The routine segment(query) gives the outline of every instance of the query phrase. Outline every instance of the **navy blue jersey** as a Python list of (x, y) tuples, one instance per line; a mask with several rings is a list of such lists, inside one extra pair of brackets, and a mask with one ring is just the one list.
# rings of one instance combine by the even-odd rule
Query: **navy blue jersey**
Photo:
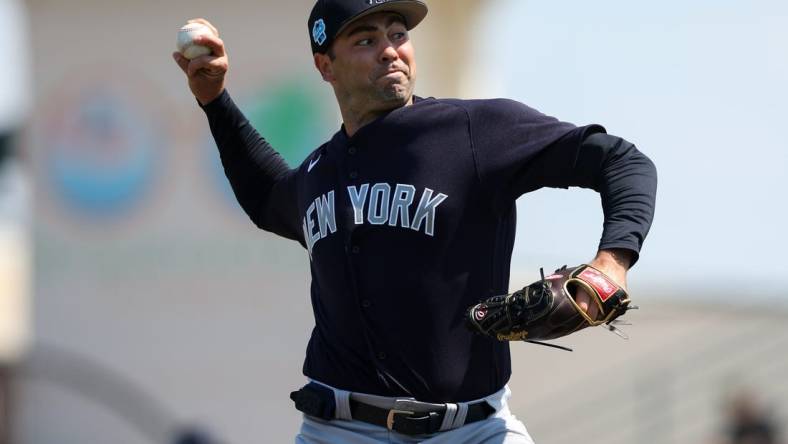
[(596, 189), (602, 196), (606, 224), (599, 248), (625, 248), (637, 254), (652, 220), (656, 179), (651, 162), (623, 138), (618, 148), (596, 147), (591, 141), (605, 130), (599, 125), (578, 127), (544, 115), (520, 103), (505, 99), (472, 101), (416, 98), (413, 105), (400, 108), (366, 125), (350, 138), (341, 128), (332, 139), (311, 153), (299, 167), (292, 170), (251, 126), (226, 93), (205, 107), (226, 171), (240, 204), (257, 226), (298, 242), (306, 249), (312, 267), (311, 299), (315, 322), (304, 365), (304, 375), (345, 390), (388, 396), (412, 396), (430, 402), (464, 401), (483, 397), (501, 389), (510, 377), (509, 343), (471, 334), (463, 324), (464, 309), (484, 298), (507, 292), (516, 221), (515, 199), (524, 193), (546, 186), (557, 187), (581, 186)]

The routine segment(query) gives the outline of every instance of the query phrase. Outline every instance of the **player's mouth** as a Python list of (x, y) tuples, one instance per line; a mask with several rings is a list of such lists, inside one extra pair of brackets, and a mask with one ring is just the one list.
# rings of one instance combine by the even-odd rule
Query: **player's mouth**
[(379, 79), (388, 78), (395, 78), (400, 76), (401, 75), (407, 77), (407, 74), (404, 69), (392, 68), (387, 70), (378, 76)]
[(396, 70), (398, 71), (391, 71), (384, 74), (379, 77), (382, 79), (393, 78), (397, 78), (406, 75), (401, 71)]

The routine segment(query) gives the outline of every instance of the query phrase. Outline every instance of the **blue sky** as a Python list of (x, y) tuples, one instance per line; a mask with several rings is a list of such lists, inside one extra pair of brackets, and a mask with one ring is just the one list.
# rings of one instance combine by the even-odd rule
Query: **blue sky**
[[(602, 123), (610, 133), (629, 139), (656, 162), (660, 176), (657, 215), (641, 259), (630, 279), (642, 287), (671, 292), (689, 288), (700, 294), (741, 292), (760, 299), (788, 298), (777, 281), (788, 273), (786, 230), (788, 213), (785, 179), (788, 160), (785, 132), (788, 110), (788, 1), (664, 1), (656, 3), (602, 0), (597, 2), (500, 0), (489, 5), (482, 18), (466, 73), (467, 95), (512, 97), (558, 118), (578, 124)], [(513, 264), (513, 277), (521, 270), (531, 276), (533, 266), (549, 266), (588, 260), (594, 253), (601, 230), (602, 217), (597, 196), (593, 192), (545, 190), (520, 199), (518, 237)], [(565, 214), (563, 218), (540, 215)]]

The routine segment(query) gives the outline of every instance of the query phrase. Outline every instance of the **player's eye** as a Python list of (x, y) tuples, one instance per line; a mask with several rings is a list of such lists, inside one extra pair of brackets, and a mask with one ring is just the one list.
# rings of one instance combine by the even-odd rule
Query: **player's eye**
[(356, 45), (359, 46), (369, 46), (372, 44), (373, 40), (374, 39), (369, 38), (365, 38), (358, 41), (357, 41)]
[(392, 35), (393, 40), (396, 41), (403, 40), (406, 36), (407, 34), (404, 32), (397, 32)]

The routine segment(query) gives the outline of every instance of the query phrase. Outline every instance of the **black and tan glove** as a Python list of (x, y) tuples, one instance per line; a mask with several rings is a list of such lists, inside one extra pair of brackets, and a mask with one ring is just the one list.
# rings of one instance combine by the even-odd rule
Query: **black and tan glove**
[[(630, 309), (637, 308), (630, 305), (630, 300), (626, 291), (603, 273), (592, 266), (584, 264), (573, 268), (563, 267), (546, 278), (542, 272), (542, 279), (522, 289), (511, 294), (492, 297), (469, 308), (466, 314), (466, 323), (471, 330), (503, 341), (523, 340), (529, 342), (541, 343), (540, 341), (558, 338), (590, 326), (597, 326), (605, 324), (606, 328), (626, 338), (624, 334), (613, 325), (613, 321)], [(596, 318), (592, 319), (576, 302), (574, 296), (578, 288), (585, 290), (599, 309)]]

